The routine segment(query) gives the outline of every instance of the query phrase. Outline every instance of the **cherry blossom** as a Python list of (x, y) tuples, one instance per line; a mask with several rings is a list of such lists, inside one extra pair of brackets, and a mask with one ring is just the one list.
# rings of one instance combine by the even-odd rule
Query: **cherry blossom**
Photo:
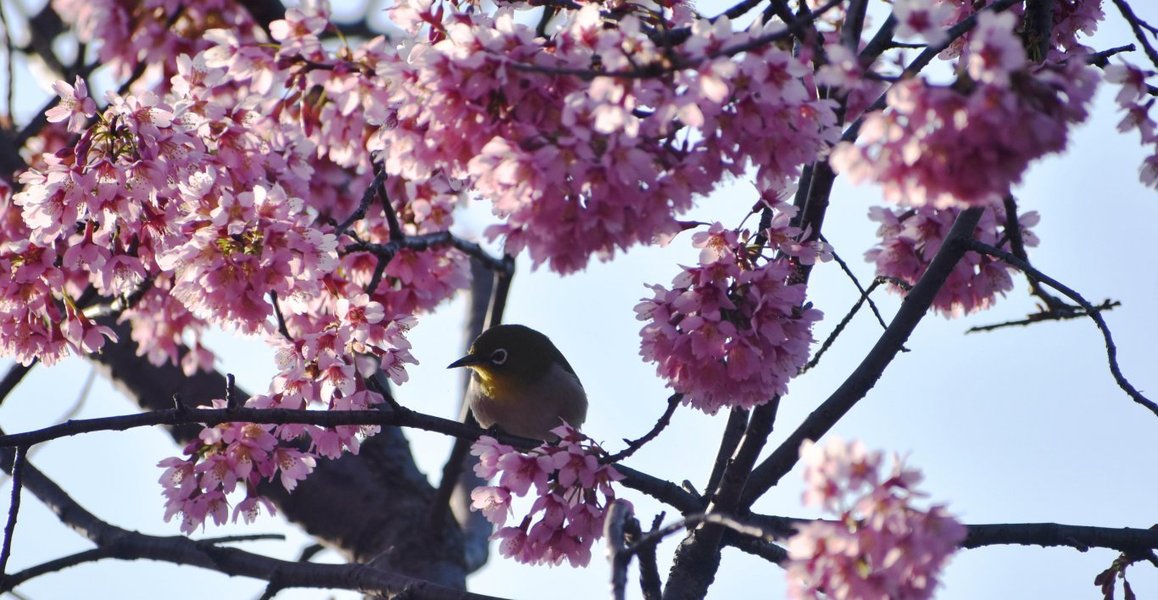
[(755, 264), (740, 234), (717, 223), (695, 235), (694, 244), (701, 249), (698, 267), (686, 267), (673, 280), (671, 288), (652, 286), (654, 296), (636, 305), (637, 318), (647, 323), (641, 331), (641, 356), (657, 365), (657, 372), (677, 392), (684, 394), (684, 402), (713, 415), (722, 407), (753, 407), (787, 391), (787, 383), (808, 358), (812, 323), (820, 319), (822, 313), (805, 305), (804, 285), (789, 282), (794, 267), (784, 257)]
[[(880, 242), (864, 254), (867, 261), (875, 263), (877, 275), (897, 279), (912, 285), (919, 279), (944, 241), (960, 210), (952, 208), (938, 209), (925, 206), (909, 210), (874, 207), (869, 211), (869, 219), (880, 223), (877, 232)], [(987, 308), (1013, 288), (1012, 267), (1000, 260), (977, 253), (967, 253), (957, 263), (933, 301), (933, 309), (946, 317), (957, 317)], [(1003, 203), (995, 203), (986, 208), (974, 233), (975, 239), (990, 245), (1009, 248), (1009, 235), (1006, 213)], [(1039, 221), (1039, 215), (1034, 210), (1018, 215), (1018, 225), (1025, 247), (1037, 246), (1038, 239), (1029, 229)], [(901, 291), (893, 285), (889, 289)]]
[[(555, 565), (567, 560), (571, 566), (586, 566), (591, 556), (591, 546), (602, 534), (604, 511), (615, 497), (611, 483), (623, 478), (612, 466), (601, 464), (599, 459), (606, 454), (597, 444), (565, 423), (551, 432), (559, 437), (558, 442), (549, 442), (525, 452), (500, 443), (490, 436), (482, 436), (472, 446), (471, 453), (480, 459), (475, 468), (476, 474), (484, 480), (499, 476), (498, 485), (477, 487), (471, 492), (472, 510), (482, 511), (487, 520), (499, 528), (492, 538), (502, 540), (499, 552), (522, 563)], [(514, 526), (505, 525), (513, 510), (513, 499), (528, 495), (533, 490), (534, 500), (528, 513)]]
[(848, 443), (835, 439), (822, 447), (808, 440), (801, 447), (801, 458), (805, 462), (806, 504), (820, 507), (838, 518), (832, 521), (814, 521), (800, 526), (788, 545), (789, 598), (931, 598), (938, 584), (939, 573), (965, 536), (966, 530), (939, 504), (923, 510), (913, 505), (923, 495), (915, 487), (923, 476), (895, 456), (891, 471), (886, 475), (881, 474), (882, 458), (880, 452), (868, 452), (860, 442)]
[(1118, 125), (1118, 130), (1123, 133), (1135, 130), (1139, 132), (1141, 144), (1151, 148), (1151, 155), (1145, 158), (1139, 168), (1139, 179), (1147, 186), (1158, 188), (1158, 128), (1150, 112), (1154, 104), (1153, 100), (1147, 100), (1147, 80), (1155, 76), (1155, 72), (1139, 68), (1129, 64), (1111, 64), (1105, 68), (1105, 79), (1109, 82), (1122, 86), (1114, 99), (1125, 115)]

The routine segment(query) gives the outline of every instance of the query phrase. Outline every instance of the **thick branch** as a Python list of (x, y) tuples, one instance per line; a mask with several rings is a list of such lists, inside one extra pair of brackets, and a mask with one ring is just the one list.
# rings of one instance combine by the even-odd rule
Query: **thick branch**
[(899, 352), (928, 310), (941, 287), (956, 264), (964, 254), (982, 213), (982, 208), (971, 208), (962, 212), (948, 234), (944, 243), (921, 278), (906, 297), (892, 322), (860, 364), (831, 396), (824, 402), (764, 461), (754, 470), (744, 494), (741, 506), (748, 506), (778, 482), (797, 463), (800, 444), (806, 439), (817, 440), (866, 395)]
[[(383, 594), (388, 598), (407, 597), (484, 600), (490, 597), (448, 588), (425, 581), (360, 565), (330, 565), (284, 561), (232, 548), (223, 547), (178, 536), (172, 537), (149, 536), (117, 527), (101, 520), (71, 498), (65, 491), (30, 464), (25, 464), (25, 487), (53, 511), (64, 524), (96, 544), (110, 556), (127, 560), (146, 559), (195, 566), (234, 576), (246, 576), (274, 582), (281, 587), (336, 588)], [(12, 461), (13, 450), (0, 450), (0, 461), (6, 466)]]

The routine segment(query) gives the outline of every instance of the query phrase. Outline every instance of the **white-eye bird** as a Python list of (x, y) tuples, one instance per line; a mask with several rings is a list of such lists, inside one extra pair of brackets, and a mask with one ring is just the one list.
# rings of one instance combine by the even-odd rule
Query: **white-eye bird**
[(451, 363), (447, 368), (468, 367), (473, 371), (466, 398), (478, 423), (486, 428), (496, 426), (509, 434), (546, 441), (555, 437), (550, 431), (565, 422), (578, 429), (585, 420), (588, 402), (584, 389), (573, 368), (547, 336), (523, 325), (498, 325), (485, 331), (474, 340), (467, 355)]

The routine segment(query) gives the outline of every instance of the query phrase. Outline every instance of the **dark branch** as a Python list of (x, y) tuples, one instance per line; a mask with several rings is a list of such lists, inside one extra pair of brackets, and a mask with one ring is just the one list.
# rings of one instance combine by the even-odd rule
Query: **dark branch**
[(1096, 325), (1104, 338), (1109, 368), (1118, 386), (1130, 396), (1134, 401), (1158, 415), (1158, 405), (1141, 394), (1123, 375), (1117, 362), (1117, 349), (1108, 326), (1096, 308), (1075, 291), (1039, 271), (1027, 262), (1008, 252), (971, 239), (966, 245), (969, 249), (998, 258), (1023, 271), (1071, 299), (1083, 308)]
[[(1028, 315), (1026, 318), (987, 325), (975, 326), (967, 329), (965, 333), (974, 333), (991, 331), (1008, 327), (1021, 326), (1026, 326), (1040, 322), (1070, 320), (1090, 316), (1085, 310), (1078, 308), (1073, 308), (1066, 310), (1046, 310)], [(1120, 301), (1107, 299), (1095, 306), (1096, 312), (1107, 311), (1120, 306)]]
[(1143, 48), (1152, 65), (1158, 69), (1158, 53), (1148, 40), (1145, 33), (1144, 28), (1149, 29), (1153, 32), (1153, 28), (1150, 27), (1135, 14), (1129, 4), (1124, 0), (1113, 0), (1113, 1), (1131, 28), (1136, 38)]
[(12, 484), (10, 506), (4, 532), (4, 538), (0, 553), (0, 576), (6, 575), (6, 566), (11, 554), (13, 537), (19, 511), (23, 481), (23, 473), (27, 460), (28, 447), (22, 446), (16, 448), (12, 455), (11, 464), (7, 470), (11, 474)]
[(741, 506), (748, 506), (779, 481), (797, 463), (800, 444), (806, 439), (817, 440), (866, 395), (900, 351), (905, 342), (928, 311), (936, 295), (958, 261), (964, 255), (983, 210), (979, 207), (964, 210), (957, 218), (940, 249), (921, 278), (908, 294), (890, 325), (858, 366), (832, 395), (827, 399), (764, 461), (754, 470), (747, 486)]
[[(117, 527), (98, 518), (74, 500), (61, 488), (29, 463), (25, 468), (25, 486), (69, 527), (94, 543), (109, 556), (127, 560), (146, 559), (199, 567), (233, 576), (242, 576), (277, 582), (282, 588), (295, 587), (345, 589), (379, 593), (395, 599), (409, 593), (414, 597), (451, 600), (484, 600), (492, 597), (451, 589), (422, 580), (358, 564), (332, 565), (284, 561), (240, 550), (177, 536), (167, 537), (145, 535)], [(1, 450), (0, 459), (6, 470), (14, 452), (9, 450)], [(7, 592), (14, 583), (6, 579), (0, 589)]]
[(635, 440), (623, 440), (628, 445), (625, 449), (613, 455), (607, 457), (601, 461), (606, 464), (618, 462), (634, 454), (634, 453), (656, 437), (670, 424), (670, 420), (683, 397), (682, 393), (671, 394), (667, 402), (667, 407), (650, 431), (643, 436)]

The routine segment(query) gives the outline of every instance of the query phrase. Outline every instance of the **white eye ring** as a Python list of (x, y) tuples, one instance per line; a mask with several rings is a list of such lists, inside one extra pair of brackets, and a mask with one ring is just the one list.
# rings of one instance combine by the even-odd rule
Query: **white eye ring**
[(508, 352), (504, 349), (501, 348), (494, 351), (491, 356), (491, 362), (496, 365), (501, 365), (505, 363), (508, 357)]

